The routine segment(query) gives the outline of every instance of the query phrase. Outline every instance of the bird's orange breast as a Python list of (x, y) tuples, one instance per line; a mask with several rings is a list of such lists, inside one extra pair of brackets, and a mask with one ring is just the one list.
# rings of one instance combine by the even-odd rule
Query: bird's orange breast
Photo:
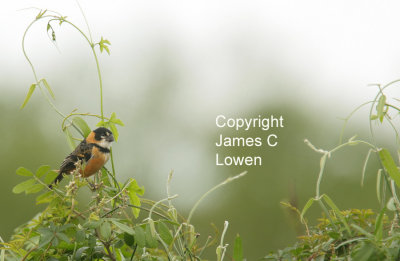
[(88, 177), (94, 174), (101, 169), (108, 160), (109, 156), (110, 155), (100, 152), (99, 149), (97, 147), (93, 147), (92, 154), (92, 156), (88, 161), (82, 173), (82, 171), (79, 172), (85, 177)]

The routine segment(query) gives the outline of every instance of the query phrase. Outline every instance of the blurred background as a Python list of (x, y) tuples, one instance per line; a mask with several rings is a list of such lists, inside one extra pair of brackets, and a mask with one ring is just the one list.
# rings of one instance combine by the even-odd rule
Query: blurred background
[[(318, 147), (330, 149), (338, 144), (342, 121), (355, 107), (375, 97), (377, 88), (367, 84), (389, 82), (398, 78), (400, 68), (399, 1), (235, 1), (81, 1), (81, 5), (89, 22), (93, 38), (98, 42), (102, 36), (111, 42), (111, 55), (99, 55), (104, 84), (104, 106), (106, 116), (114, 112), (126, 124), (120, 131), (120, 140), (113, 147), (118, 178), (122, 182), (132, 176), (147, 189), (145, 197), (156, 200), (166, 197), (165, 183), (169, 172), (173, 169), (172, 192), (180, 195), (174, 202), (185, 215), (202, 194), (228, 177), (248, 169), (247, 176), (220, 189), (206, 198), (197, 211), (193, 221), (204, 242), (208, 235), (215, 235), (211, 223), (222, 231), (224, 219), (230, 222), (227, 238), (231, 254), (234, 236), (240, 233), (248, 260), (256, 260), (271, 251), (293, 244), (303, 232), (297, 217), (280, 205), (279, 201), (288, 201), (300, 208), (314, 195), (320, 156), (304, 144), (305, 137)], [(61, 129), (61, 119), (48, 105), (39, 92), (35, 92), (24, 110), (19, 109), (34, 77), (21, 49), (21, 40), (25, 29), (37, 14), (37, 10), (19, 10), (28, 7), (56, 10), (86, 31), (85, 24), (76, 1), (23, 0), (3, 2), (0, 12), (1, 51), (0, 68), (0, 131), (1, 135), (0, 236), (7, 241), (15, 227), (32, 218), (43, 207), (34, 205), (34, 197), (12, 194), (12, 187), (24, 179), (14, 174), (19, 165), (34, 170), (46, 163), (56, 169), (70, 150)], [(99, 94), (95, 63), (90, 50), (81, 36), (68, 25), (56, 26), (57, 45), (53, 44), (46, 33), (46, 22), (38, 22), (27, 35), (27, 52), (36, 68), (39, 78), (46, 78), (56, 94), (55, 104), (66, 114), (76, 108), (81, 112), (99, 113)], [(376, 158), (371, 158), (364, 187), (360, 187), (361, 171), (368, 148), (359, 146), (345, 149), (329, 160), (321, 190), (330, 195), (341, 209), (378, 207), (375, 192)], [(239, 132), (215, 127), (215, 117), (221, 114), (231, 117), (256, 117), (260, 115), (283, 115), (285, 128), (268, 132), (257, 130)], [(279, 145), (273, 148), (215, 148), (220, 133), (227, 136), (262, 137), (271, 133), (277, 133)], [(217, 152), (223, 155), (260, 155), (264, 158), (262, 167), (216, 167), (214, 158)], [(368, 110), (364, 109), (354, 115), (345, 132), (346, 140), (355, 134), (368, 140)], [(387, 145), (393, 137), (383, 130), (385, 138), (377, 141)], [(309, 214), (310, 221), (321, 213), (317, 206)], [(399, 98), (397, 88), (392, 88), (389, 94)], [(213, 261), (213, 250), (206, 254)], [(93, 128), (97, 122), (88, 120)]]

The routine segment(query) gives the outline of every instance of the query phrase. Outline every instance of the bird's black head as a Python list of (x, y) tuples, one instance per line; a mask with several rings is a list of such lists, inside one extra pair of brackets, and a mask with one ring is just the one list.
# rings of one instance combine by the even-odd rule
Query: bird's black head
[(100, 127), (94, 130), (93, 131), (95, 135), (95, 137), (94, 135), (95, 140), (100, 141), (113, 142), (114, 140), (114, 138), (112, 132), (108, 129), (104, 127)]

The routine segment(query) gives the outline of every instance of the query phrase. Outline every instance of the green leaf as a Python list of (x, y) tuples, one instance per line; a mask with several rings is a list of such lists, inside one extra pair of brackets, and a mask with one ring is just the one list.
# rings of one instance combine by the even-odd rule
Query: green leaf
[(41, 184), (36, 184), (34, 185), (28, 189), (26, 189), (25, 193), (28, 194), (32, 194), (37, 193), (44, 189), (44, 186)]
[(375, 250), (373, 245), (369, 244), (364, 244), (362, 248), (360, 248), (358, 252), (355, 255), (352, 260), (353, 261), (366, 261), (370, 260), (370, 257), (374, 254)]
[(117, 141), (118, 141), (119, 134), (117, 129), (115, 125), (116, 124), (110, 123), (109, 122), (109, 126), (111, 131), (112, 132), (116, 142)]
[(68, 143), (71, 149), (74, 150), (76, 146), (75, 143), (74, 139), (73, 139), (72, 135), (67, 127), (66, 129), (65, 127), (64, 132), (67, 138)]
[(40, 19), (47, 11), (47, 9), (46, 9), (42, 11), (41, 9), (39, 13), (36, 17), (36, 19)]
[(150, 225), (147, 225), (146, 227), (145, 234), (146, 242), (146, 246), (150, 248), (156, 248), (158, 245), (158, 243), (156, 239), (152, 234), (151, 230)]
[(375, 226), (375, 230), (374, 232), (375, 236), (375, 240), (378, 241), (382, 240), (383, 232), (383, 220), (384, 214), (386, 210), (385, 206), (380, 212), (376, 219)]
[(234, 261), (243, 261), (243, 254), (242, 241), (239, 235), (239, 233), (236, 237), (234, 245), (234, 250), (233, 257)]
[(61, 26), (64, 21), (65, 23), (67, 16), (61, 16), (59, 20), (59, 25)]
[(68, 243), (70, 243), (70, 241), (68, 237), (63, 233), (57, 233), (56, 235), (59, 239)]
[(386, 208), (391, 211), (397, 211), (397, 209), (395, 201), (393, 197), (391, 197), (388, 201), (386, 205)]
[(22, 176), (33, 176), (33, 173), (27, 169), (23, 167), (19, 167), (16, 171), (16, 174)]
[[(124, 241), (122, 240), (118, 240), (118, 241), (114, 243), (114, 247), (117, 248), (122, 248), (124, 245)], [(125, 260), (126, 259), (121, 259), (121, 261)]]
[(109, 186), (111, 186), (110, 180), (107, 170), (104, 168), (101, 169), (102, 176), (102, 180), (104, 184), (104, 185)]
[[(121, 261), (126, 261), (127, 260), (124, 255), (122, 251), (120, 250), (122, 249), (118, 249), (119, 258), (121, 259), (117, 259)], [(123, 245), (123, 242), (122, 241), (118, 241), (121, 242)], [(133, 259), (128, 259), (131, 260)]]
[(40, 80), (46, 88), (53, 99), (55, 99), (55, 96), (50, 86), (45, 78), (44, 78)]
[(132, 228), (126, 225), (115, 220), (111, 220), (113, 221), (111, 222), (124, 232), (128, 233), (129, 234), (134, 235), (135, 232), (134, 231)]
[(54, 171), (49, 171), (45, 178), (44, 177), (44, 182), (47, 184), (51, 184), (58, 175), (58, 173)]
[(103, 238), (107, 240), (111, 237), (111, 226), (109, 222), (103, 222), (100, 226), (100, 233)]
[(381, 181), (382, 173), (382, 169), (379, 169), (377, 173), (376, 191), (378, 202), (381, 203)]
[(116, 117), (116, 113), (114, 111), (111, 115), (110, 120), (109, 118), (109, 122), (111, 122), (118, 125), (123, 126), (124, 126), (124, 124), (121, 120)]
[(37, 171), (36, 170), (36, 175), (39, 179), (40, 178), (50, 170), (50, 166), (46, 165), (42, 165), (44, 166), (39, 167)]
[(126, 244), (126, 245), (131, 246), (133, 246), (135, 242), (135, 240), (134, 236), (128, 233), (124, 233), (124, 240)]
[(314, 202), (314, 198), (310, 198), (307, 202), (302, 211), (300, 217), (301, 220), (304, 221), (304, 216), (309, 208), (311, 207)]
[(88, 247), (82, 247), (80, 248), (76, 251), (76, 252), (74, 256), (74, 260), (81, 260), (81, 258), (84, 252), (88, 249), (90, 248)]
[(138, 246), (142, 248), (146, 246), (146, 237), (145, 232), (143, 228), (139, 226), (135, 228), (135, 238), (138, 245)]
[(128, 189), (128, 191), (137, 193), (138, 194), (143, 197), (145, 190), (143, 186), (141, 187), (138, 185), (136, 180), (131, 178), (130, 180), (132, 180), (129, 185), (127, 189)]
[(364, 184), (365, 175), (368, 161), (371, 153), (373, 151), (371, 148), (370, 151), (369, 149), (364, 163), (362, 171), (361, 186), (365, 185)]
[(116, 113), (114, 112), (113, 111), (109, 120), (111, 122), (113, 122), (116, 118)]
[(91, 130), (85, 120), (80, 117), (74, 117), (73, 122), (76, 126), (77, 125), (82, 132), (85, 138), (90, 134)]
[(88, 245), (90, 248), (94, 248), (96, 245), (96, 237), (92, 235), (90, 235), (88, 241)]
[(99, 43), (98, 42), (100, 49), (101, 54), (104, 51), (102, 50), (106, 50), (107, 53), (110, 54), (109, 47), (106, 45), (111, 45), (111, 44), (107, 39), (103, 39), (103, 37), (101, 37), (101, 39)]
[(378, 116), (376, 115), (371, 115), (370, 120), (374, 120), (378, 119)]
[(400, 188), (400, 173), (389, 151), (388, 150), (383, 148), (379, 152), (379, 156), (382, 162), (382, 164), (388, 173), (390, 177), (394, 180), (398, 188), (399, 186)]
[(351, 224), (351, 228), (352, 227), (356, 230), (361, 234), (367, 237), (371, 240), (373, 240), (373, 238), (374, 238), (372, 234), (367, 231), (359, 226), (355, 224)]
[(74, 227), (74, 225), (69, 223), (65, 224), (58, 228), (58, 232), (59, 230), (61, 232), (73, 227)]
[(38, 204), (47, 203), (51, 201), (52, 201), (52, 196), (53, 192), (51, 191), (47, 191), (47, 192), (42, 194), (37, 197), (36, 198), (36, 202), (37, 206)]
[(385, 115), (384, 108), (384, 107), (386, 103), (386, 96), (382, 94), (379, 99), (376, 109), (377, 109), (377, 116), (378, 116), (381, 123), (382, 123)]
[(56, 237), (55, 236), (51, 242), (53, 247), (54, 246), (55, 247), (59, 245), (59, 239)]
[(83, 226), (86, 228), (96, 229), (97, 228), (101, 225), (101, 222), (99, 221), (90, 221), (86, 222)]
[[(139, 187), (135, 179), (130, 179), (130, 183), (127, 189), (130, 201), (131, 204), (137, 206), (141, 206), (141, 203), (139, 197), (136, 195), (143, 195), (144, 193), (144, 187)], [(140, 211), (140, 210), (141, 209), (132, 207), (132, 211), (136, 219), (137, 218), (138, 218)]]
[(173, 236), (167, 225), (163, 222), (159, 222), (157, 225), (157, 229), (159, 234), (161, 238), (167, 245), (171, 245), (173, 241)]
[(101, 120), (102, 121), (100, 121), (95, 125), (98, 127), (104, 127), (105, 126), (105, 122)]
[(51, 242), (54, 237), (54, 232), (46, 228), (45, 228), (42, 227), (37, 229), (37, 232), (40, 233), (40, 236), (39, 247), (37, 248), (41, 248)]
[(79, 242), (84, 242), (85, 238), (86, 240), (86, 235), (84, 230), (80, 229), (79, 228), (76, 232), (75, 237), (76, 242), (81, 243)]
[[(139, 197), (134, 193), (129, 193), (129, 195), (130, 201), (132, 205), (140, 207), (141, 205), (141, 203)], [(132, 207), (132, 212), (135, 218), (138, 218), (140, 211), (140, 209), (135, 207)]]
[(21, 109), (25, 107), (32, 95), (36, 87), (36, 84), (32, 84), (29, 89), (28, 94), (27, 94), (23, 103), (20, 108)]
[(343, 215), (340, 211), (338, 207), (335, 205), (333, 201), (328, 195), (325, 194), (321, 197), (323, 197), (325, 201), (331, 208), (339, 218), (340, 220), (343, 224), (350, 235), (352, 234), (347, 222), (346, 221)]
[(116, 119), (112, 122), (114, 123), (121, 126), (125, 126), (123, 122), (119, 119)]
[(30, 179), (25, 181), (21, 183), (20, 183), (15, 186), (14, 187), (12, 191), (13, 193), (18, 194), (23, 192), (30, 188), (34, 185), (36, 181), (34, 179)]

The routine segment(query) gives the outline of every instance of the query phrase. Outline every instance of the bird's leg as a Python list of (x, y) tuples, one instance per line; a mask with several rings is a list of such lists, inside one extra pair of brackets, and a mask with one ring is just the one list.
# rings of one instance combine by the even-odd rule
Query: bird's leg
[(88, 178), (85, 179), (87, 180), (90, 190), (93, 192), (97, 190), (97, 185), (94, 183), (90, 182)]
[[(88, 183), (90, 186), (90, 188), (93, 192), (97, 190), (102, 186), (101, 177), (102, 177), (101, 175), (101, 171), (98, 171), (93, 177), (93, 179), (94, 183), (90, 183), (88, 179), (87, 178)], [(96, 181), (97, 179), (97, 183)]]

